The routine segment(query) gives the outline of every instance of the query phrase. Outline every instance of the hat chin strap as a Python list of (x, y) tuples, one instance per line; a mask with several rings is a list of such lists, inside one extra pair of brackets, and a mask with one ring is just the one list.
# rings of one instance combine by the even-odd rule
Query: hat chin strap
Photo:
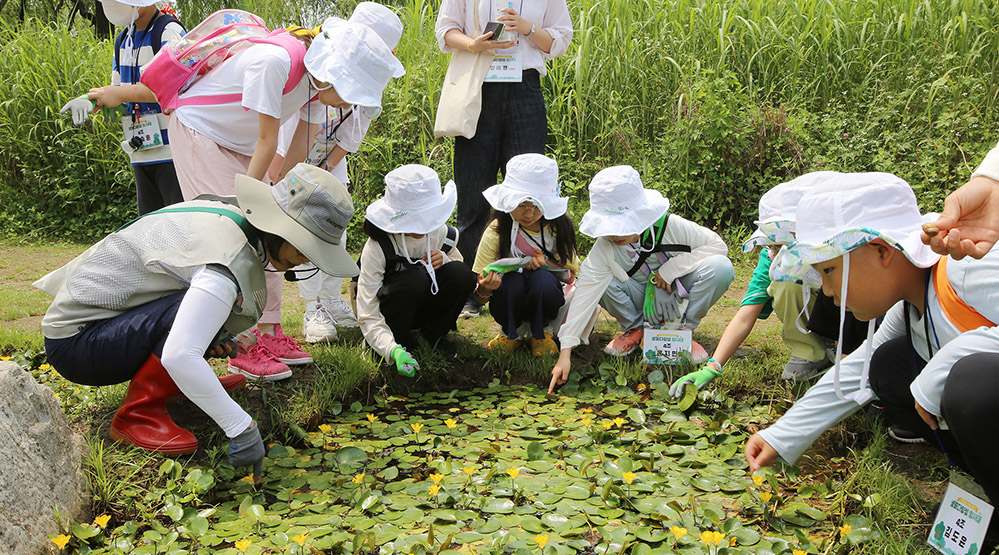
[(439, 287), (436, 278), (436, 274), (431, 262), (431, 247), (429, 233), (424, 235), (426, 255), (426, 261), (422, 258), (412, 259), (409, 253), (405, 234), (402, 234), (401, 239), (403, 253), (407, 261), (412, 264), (420, 263), (428, 273), (431, 280), (431, 294), (436, 296), (439, 291)]
[(840, 383), (840, 373), (848, 290), (850, 251), (843, 255), (843, 270), (841, 282), (841, 288), (842, 292), (840, 308), (839, 336), (836, 350), (834, 374), (834, 389), (838, 398), (842, 400), (851, 400), (862, 406), (874, 398), (874, 393), (869, 387), (869, 375), (872, 350), (872, 340), (876, 325), (875, 319), (869, 322), (867, 337), (865, 344), (865, 358), (860, 382), (858, 390), (848, 395), (843, 394)]
[[(795, 324), (798, 331), (806, 335), (812, 334), (811, 330), (807, 330), (807, 323), (810, 318), (810, 315), (808, 311), (808, 306), (811, 296), (811, 289), (807, 284), (802, 284), (802, 296), (803, 306), (796, 319)], [(802, 316), (804, 316), (805, 327), (802, 324)]]

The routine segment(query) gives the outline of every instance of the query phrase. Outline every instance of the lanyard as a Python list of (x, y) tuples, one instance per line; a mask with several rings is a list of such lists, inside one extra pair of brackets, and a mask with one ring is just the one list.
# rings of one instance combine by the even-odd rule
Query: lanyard
[[(924, 332), (927, 345), (928, 361), (934, 356), (933, 341), (936, 341), (936, 349), (938, 352), (941, 347), (933, 322), (928, 300), (928, 292), (930, 284), (930, 272), (928, 271), (926, 275), (926, 279), (924, 289)], [(910, 314), (911, 303), (906, 302), (904, 305), (906, 333), (911, 347), (912, 362), (915, 375), (920, 373), (917, 363), (918, 354), (912, 341)], [(955, 466), (939, 435), (938, 429), (933, 429), (933, 433), (939, 447), (947, 458), (948, 463), (951, 468)]]
[(540, 231), (541, 241), (540, 243), (536, 240), (528, 233), (526, 229), (524, 231), (524, 235), (528, 240), (539, 248), (545, 256), (547, 258), (551, 259), (555, 259), (554, 255), (545, 247), (544, 228), (544, 220), (541, 220), (541, 226)]
[[(518, 12), (518, 16), (519, 14), (522, 18), (524, 16), (523, 13), (523, 8), (524, 2), (525, 1), (521, 0), (520, 10)], [(493, 0), (490, 0), (490, 11), (489, 9), (490, 18), (494, 13), (493, 4)], [(508, 5), (513, 3), (508, 1)], [(480, 22), (476, 22), (477, 24)], [(508, 6), (511, 7), (513, 6)]]

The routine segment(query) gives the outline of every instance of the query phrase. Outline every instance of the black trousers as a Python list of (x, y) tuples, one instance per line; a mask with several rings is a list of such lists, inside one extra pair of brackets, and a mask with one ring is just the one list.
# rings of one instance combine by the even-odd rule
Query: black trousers
[(421, 267), (408, 269), (387, 275), (377, 295), (380, 301), (380, 309), (397, 342), (411, 351), (417, 347), (417, 339), (412, 331), (419, 330), (431, 346), (455, 328), (460, 311), (476, 284), (476, 276), (464, 263), (452, 261), (438, 268), (435, 273), (439, 290), (435, 296), (431, 291), (431, 280), (427, 271)]
[(182, 195), (173, 161), (167, 162), (148, 164), (133, 165), (136, 187), (136, 195), (138, 212), (140, 216), (167, 206), (184, 200)]
[(936, 435), (919, 416), (914, 407), (915, 401), (908, 387), (927, 363), (914, 354), (910, 340), (906, 337), (899, 337), (885, 343), (878, 348), (872, 357), (870, 375), (871, 386), (885, 406), (885, 410), (892, 421), (924, 437), (930, 444), (939, 447), (941, 443), (953, 462), (974, 476), (994, 504), (999, 501), (999, 395), (999, 353), (978, 353), (964, 357), (954, 364), (945, 383), (940, 410), (950, 430), (938, 430)]
[(530, 153), (544, 154), (548, 130), (545, 103), (541, 90), (540, 75), (536, 69), (524, 70), (522, 83), (484, 83), (482, 89), (482, 106), (474, 138), (456, 137), (453, 158), (454, 178), (457, 189), (457, 209), (456, 214), (459, 237), (457, 247), (469, 265), (474, 262), (479, 241), (490, 216), (490, 206), (481, 194), (485, 189), (497, 183), (497, 173), (503, 173), (510, 158), (519, 154)]
[(45, 339), (45, 346), (48, 360), (60, 375), (71, 382), (93, 386), (111, 385), (131, 380), (151, 354), (162, 355), (162, 350), (186, 291), (182, 291), (142, 305), (116, 317), (91, 323), (76, 335), (62, 339)]
[(495, 292), (490, 303), (490, 312), (508, 338), (513, 339), (518, 337), (517, 328), (523, 322), (530, 322), (532, 335), (536, 339), (544, 339), (544, 326), (553, 319), (565, 301), (562, 286), (553, 273), (542, 269), (533, 271), (511, 272), (503, 275), (501, 285)]

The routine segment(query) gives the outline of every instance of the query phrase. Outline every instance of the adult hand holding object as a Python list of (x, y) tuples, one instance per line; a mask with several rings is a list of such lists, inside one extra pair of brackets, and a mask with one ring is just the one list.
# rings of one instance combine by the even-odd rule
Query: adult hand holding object
[[(678, 399), (683, 395), (684, 387), (687, 383), (692, 383), (700, 390), (714, 380), (722, 375), (721, 370), (721, 365), (712, 359), (709, 359), (699, 370), (687, 374), (676, 380), (669, 389), (669, 394), (673, 399)], [(719, 366), (716, 368), (712, 367), (712, 363)]]
[(95, 105), (87, 98), (86, 94), (68, 101), (61, 109), (60, 113), (64, 114), (70, 111), (74, 125), (79, 126), (86, 122), (89, 118), (89, 114), (95, 110)]
[(252, 465), (254, 473), (254, 483), (259, 484), (261, 479), (263, 462), (265, 450), (258, 427), (254, 421), (246, 430), (230, 440), (229, 459), (230, 464), (235, 467)]
[(418, 362), (408, 353), (404, 347), (400, 345), (397, 345), (392, 349), (391, 354), (396, 364), (398, 372), (402, 375), (409, 377), (414, 377), (419, 368)]
[(493, 32), (486, 32), (474, 38), (469, 37), (470, 40), (466, 43), (466, 49), (474, 53), (482, 52), (487, 50), (502, 49), (510, 48), (516, 45), (515, 41), (496, 42), (492, 40)]
[(999, 181), (980, 175), (973, 178), (946, 198), (944, 209), (938, 220), (925, 227), (920, 239), (939, 254), (959, 259), (969, 255), (980, 259), (994, 246), (999, 237)]
[(763, 467), (771, 466), (775, 463), (778, 456), (777, 452), (759, 433), (755, 433), (747, 442), (745, 447), (744, 456), (750, 466), (750, 469), (753, 473)]

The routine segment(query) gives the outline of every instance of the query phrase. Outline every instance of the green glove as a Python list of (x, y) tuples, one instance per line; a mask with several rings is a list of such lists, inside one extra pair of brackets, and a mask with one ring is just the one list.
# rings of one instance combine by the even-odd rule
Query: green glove
[(689, 373), (675, 381), (669, 389), (669, 395), (675, 399), (679, 398), (683, 395), (684, 385), (687, 383), (692, 383), (700, 390), (715, 379), (722, 375), (721, 371), (714, 368), (710, 363), (719, 364), (712, 359), (708, 359), (708, 362), (703, 365), (699, 370)]
[(643, 308), (643, 313), (646, 321), (651, 323), (655, 321), (655, 309), (656, 287), (654, 282), (655, 276), (655, 272), (652, 272), (646, 285)]
[(419, 368), (418, 362), (407, 352), (405, 348), (400, 345), (396, 345), (391, 351), (391, 355), (396, 364), (397, 370), (400, 374), (409, 377), (414, 377)]
[(497, 260), (483, 268), (483, 276), (487, 275), (491, 272), (495, 272), (499, 274), (503, 274), (519, 270), (530, 263), (531, 257), (511, 257)]

